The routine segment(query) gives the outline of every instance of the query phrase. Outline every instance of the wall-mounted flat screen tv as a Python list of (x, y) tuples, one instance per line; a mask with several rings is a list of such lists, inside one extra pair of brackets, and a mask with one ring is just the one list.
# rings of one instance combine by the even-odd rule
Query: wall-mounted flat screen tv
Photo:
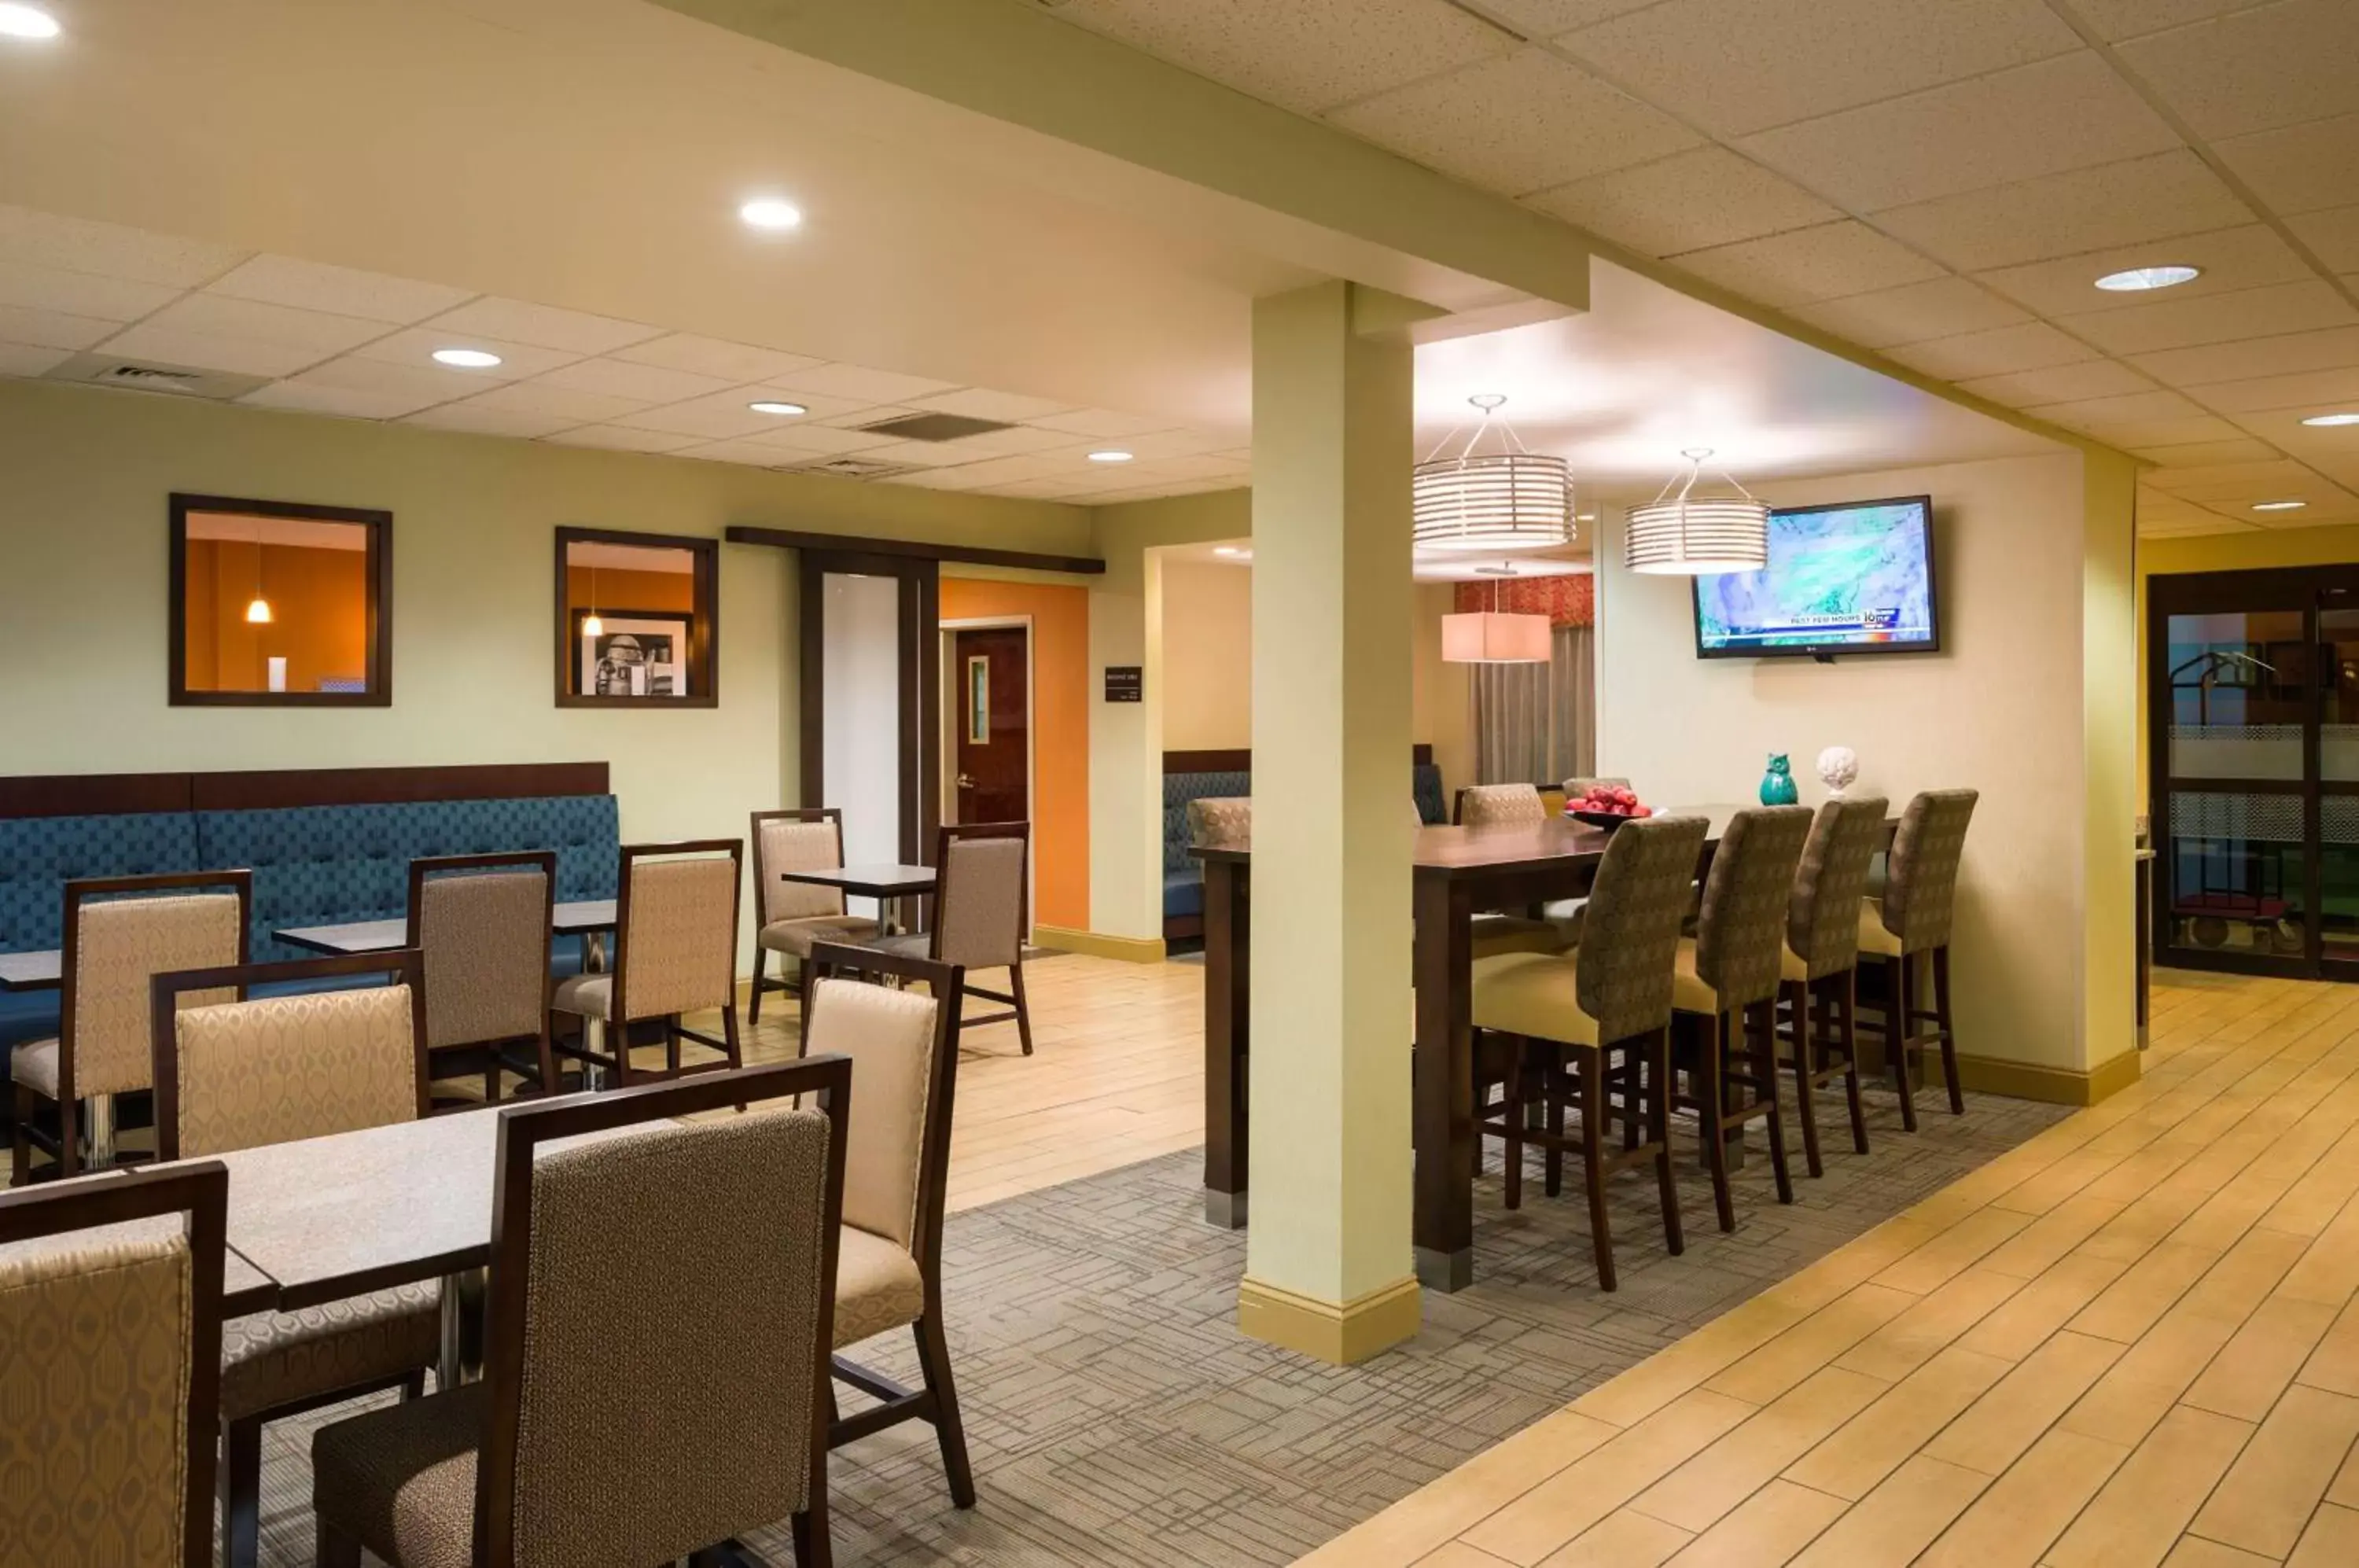
[(1767, 566), (1757, 572), (1696, 577), (1693, 583), (1698, 657), (1769, 657), (1935, 651), (1940, 648), (1930, 498), (1919, 496), (1775, 510), (1769, 517)]

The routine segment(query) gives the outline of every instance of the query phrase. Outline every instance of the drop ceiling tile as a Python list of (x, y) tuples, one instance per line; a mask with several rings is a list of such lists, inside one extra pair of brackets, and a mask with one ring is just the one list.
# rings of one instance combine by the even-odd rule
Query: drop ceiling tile
[(233, 337), (138, 322), (119, 332), (99, 346), (99, 352), (121, 358), (277, 378), (289, 376), (327, 357), (322, 351), (250, 337)]
[(1941, 268), (1863, 224), (1849, 220), (1685, 254), (1677, 264), (1690, 273), (1774, 307), (1798, 305), (1927, 280), (1940, 276)]
[(2118, 52), (2203, 138), (2226, 138), (2348, 113), (2353, 105), (2353, 64), (2359, 60), (2359, 7), (2345, 0), (2281, 0), (2125, 43)]
[[(569, 364), (575, 355), (533, 345), (455, 332), (429, 325), (402, 329), (353, 350), (356, 356), (383, 363), (440, 370), (489, 383), (525, 379)], [(501, 365), (476, 370), (441, 366), (431, 358), (434, 351), (444, 348), (476, 348), (501, 355)]]
[(891, 482), (918, 487), (947, 491), (967, 491), (982, 489), (989, 481), (974, 476), (972, 464), (955, 467), (926, 470), (897, 477)]
[(714, 377), (735, 383), (764, 381), (817, 366), (825, 362), (807, 356), (693, 334), (671, 332), (614, 352), (614, 357), (637, 364)]
[[(815, 412), (808, 417), (819, 423), (848, 429), (852, 429), (912, 416), (922, 411), (912, 407), (892, 404), (872, 405), (850, 408), (839, 412), (821, 415)], [(888, 436), (881, 439), (902, 439)]]
[(388, 363), (352, 354), (320, 365), (293, 378), (302, 383), (357, 392), (414, 397), (419, 406), (469, 397), (497, 384), (478, 373), (452, 369), (430, 364)]
[(387, 332), (386, 322), (227, 297), (201, 291), (190, 293), (148, 316), (139, 326), (264, 342), (310, 351), (314, 360), (346, 352)]
[(1932, 281), (1843, 298), (1798, 308), (1791, 315), (1865, 348), (1875, 349), (2022, 323), (2031, 319), (2028, 313), (1968, 279), (1944, 277)]
[(1172, 428), (1174, 421), (1165, 419), (1101, 409), (1082, 408), (1064, 414), (1043, 416), (1030, 421), (1044, 428), (1071, 433), (1079, 437), (1104, 438), (1133, 436)]
[(776, 430), (744, 439), (757, 444), (768, 445), (799, 458), (830, 456), (868, 452), (878, 447), (893, 444), (893, 439), (846, 429), (792, 420), (779, 425)]
[(2136, 365), (2173, 387), (2192, 387), (2211, 383), (2308, 371), (2359, 365), (2359, 325), (2245, 340), (2135, 356)]
[(2258, 519), (2262, 530), (2275, 532), (2313, 528), (2346, 526), (2359, 517), (2359, 505), (2347, 501), (2317, 502), (2304, 511), (2267, 515)]
[(1440, 0), (1292, 0), (1281, 5), (1256, 0), (1072, 0), (1052, 13), (1255, 96), (1301, 112), (1313, 113), (1514, 48), (1510, 36)]
[(2165, 299), (2139, 307), (2056, 318), (2060, 323), (2114, 354), (2136, 354), (2359, 323), (2359, 311), (2325, 282), (2313, 280), (2180, 299)]
[(1650, 256), (1661, 256), (1806, 227), (1839, 219), (1843, 214), (1778, 175), (1726, 148), (1706, 145), (1629, 169), (1600, 175), (1531, 196), (1528, 204)]
[(2277, 450), (2265, 441), (2245, 438), (2232, 440), (2136, 449), (2134, 455), (2164, 467), (2190, 466), (2271, 460)]
[(0, 376), (25, 377), (39, 376), (71, 356), (69, 351), (0, 341)]
[(36, 264), (0, 259), (0, 305), (79, 315), (124, 322), (137, 319), (177, 299), (180, 291), (173, 287), (70, 271)]
[(2296, 214), (2348, 204), (2359, 185), (2359, 112), (2274, 131), (2218, 142), (2213, 149), (2276, 212)]
[(2177, 538), (2259, 531), (2250, 524), (2208, 516), (2201, 519), (2169, 523), (2147, 521), (2141, 511), (2136, 530), (2140, 538)]
[(727, 383), (714, 377), (612, 359), (599, 358), (577, 361), (534, 378), (540, 385), (626, 400), (636, 405), (666, 403), (703, 397), (727, 390)]
[(676, 455), (767, 468), (776, 468), (804, 461), (810, 454), (792, 452), (777, 447), (742, 441), (721, 441), (677, 449)]
[(2250, 223), (2256, 216), (2190, 150), (2177, 150), (1887, 210), (1872, 215), (1874, 224), (1962, 270), (1981, 270)]
[(756, 399), (742, 389), (733, 389), (676, 403), (618, 415), (614, 421), (639, 428), (700, 436), (711, 441), (733, 440), (777, 428), (791, 417), (755, 413), (747, 405)]
[(966, 388), (912, 399), (917, 408), (974, 418), (1019, 423), (1074, 411), (1071, 404), (1020, 395), (979, 388)]
[(107, 223), (66, 217), (21, 207), (0, 205), (0, 260), (180, 289), (196, 287), (231, 268), (248, 254), (232, 247)]
[(413, 397), (389, 392), (367, 392), (296, 380), (280, 380), (266, 385), (235, 400), (245, 406), (377, 420), (397, 419), (428, 406)]
[(2234, 487), (2270, 487), (2304, 482), (2311, 476), (2301, 463), (2287, 457), (2262, 460), (2158, 469), (2141, 475), (2140, 485), (2195, 502), (2239, 492)]
[(2047, 368), (1960, 381), (1959, 389), (2016, 408), (2135, 394), (2154, 389), (2154, 383), (2137, 371), (2116, 361), (2100, 359)]
[(535, 440), (564, 430), (577, 422), (561, 417), (477, 407), (472, 399), (432, 407), (409, 417), (402, 422), (446, 430)]
[(1930, 376), (1956, 380), (2040, 370), (2097, 359), (2098, 353), (2044, 322), (2032, 322), (1902, 346), (1887, 351), (1891, 358)]
[(2203, 20), (2254, 5), (2259, 0), (2072, 0), (2072, 8), (2109, 41), (2117, 41)]
[(2359, 401), (2359, 366), (2210, 384), (2197, 390), (2195, 396), (2206, 406), (2222, 413), (2239, 414), (2321, 405), (2346, 407)]
[[(2168, 150), (2180, 144), (2169, 126), (2094, 54), (2083, 51), (1745, 137), (1739, 147), (1856, 211), (1876, 211)], [(1928, 10), (1918, 6), (1905, 13), (1913, 19)]]
[(1334, 125), (1482, 188), (1516, 197), (1651, 159), (1700, 144), (1702, 138), (1668, 115), (1611, 87), (1546, 49), (1530, 47), (1358, 102), (1330, 115)]
[(981, 461), (941, 471), (946, 474), (961, 475), (973, 486), (1058, 477), (1078, 478), (1084, 482), (1095, 482), (1095, 466), (1069, 456), (1054, 456), (1034, 453)]
[(488, 295), (434, 317), (431, 326), (443, 331), (502, 340), (580, 355), (603, 354), (661, 335), (661, 329), (624, 321)]
[(1589, 27), (1560, 40), (1563, 47), (1634, 90), (1725, 137), (1734, 137), (2066, 53), (2079, 46), (2077, 36), (2038, 0), (1946, 0), (1939, 5), (1895, 6), (1886, 0), (1668, 0), (1661, 4)]
[(0, 341), (26, 346), (75, 350), (87, 349), (120, 329), (120, 322), (54, 311), (0, 306)]
[[(2329, 268), (2340, 272), (2359, 272), (2359, 204), (2294, 216), (2287, 221), (2298, 237), (2313, 251)], [(2359, 193), (2359, 182), (2354, 182), (2351, 190)]]
[(542, 438), (553, 443), (637, 452), (667, 452), (699, 444), (696, 438), (603, 424), (582, 426)]
[(850, 401), (877, 404), (895, 403), (952, 390), (957, 384), (843, 364), (826, 364), (776, 378), (776, 385), (791, 391), (799, 390)]
[(1528, 38), (1540, 38), (1560, 35), (1656, 4), (1658, 0), (1485, 0), (1484, 8)]
[(896, 440), (876, 447), (863, 450), (859, 454), (864, 459), (926, 468), (954, 466), (975, 459), (977, 455), (963, 451), (966, 442), (958, 441), (940, 442), (908, 440)]
[(2066, 428), (2082, 430), (2204, 417), (2206, 410), (2179, 393), (2161, 389), (2113, 397), (2029, 407), (2024, 412)]
[[(2159, 242), (2102, 250), (2075, 256), (1974, 273), (1981, 281), (2038, 313), (2052, 316), (2150, 309), (2160, 300), (2183, 301), (2212, 295), (2315, 278), (2313, 270), (2272, 230), (2258, 223)], [(2202, 277), (2158, 294), (2114, 293), (2095, 289), (2095, 279), (2114, 271), (2157, 264), (2186, 264), (2201, 267)]]
[(278, 256), (262, 255), (251, 258), (206, 286), (205, 293), (397, 325), (412, 324), (466, 302), (468, 290)]
[(497, 411), (560, 419), (571, 425), (620, 419), (644, 407), (637, 400), (552, 384), (545, 379), (506, 384), (468, 399), (471, 404)]
[(1071, 434), (1030, 426), (1017, 425), (1006, 430), (984, 432), (942, 444), (955, 448), (976, 458), (1015, 455), (1027, 452), (1074, 448), (1077, 443)]
[(2208, 415), (2195, 418), (2125, 421), (2091, 428), (2083, 432), (2125, 451), (2234, 440), (2242, 434), (2235, 425), (2223, 419)]

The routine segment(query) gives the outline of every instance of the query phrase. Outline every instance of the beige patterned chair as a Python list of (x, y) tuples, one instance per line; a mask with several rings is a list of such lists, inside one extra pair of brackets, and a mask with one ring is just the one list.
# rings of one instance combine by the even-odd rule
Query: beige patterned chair
[(0, 1195), (0, 1563), (11, 1568), (205, 1568), (212, 1555), (212, 1432), (218, 1399), (227, 1172), (217, 1161), (61, 1183)]
[[(582, 1061), (595, 1087), (597, 1074), (611, 1071), (617, 1084), (627, 1085), (636, 1077), (677, 1077), (684, 1072), (706, 1072), (742, 1065), (734, 977), (743, 840), (727, 839), (623, 846), (618, 881), (617, 935), (611, 971), (567, 977), (556, 985), (549, 1007), (580, 1019), (580, 1040), (555, 1043), (556, 1051)], [(655, 1073), (633, 1064), (633, 1026), (654, 1021), (664, 1029), (666, 1067)], [(681, 1027), (682, 1015), (712, 1009), (721, 1011), (724, 1035), (717, 1038)], [(685, 1038), (721, 1052), (721, 1061), (682, 1067), (681, 1042)]]
[(1549, 820), (1546, 803), (1536, 785), (1512, 783), (1472, 786), (1460, 790), (1456, 799), (1457, 823), (1468, 827), (1537, 824)]
[(751, 812), (752, 842), (759, 920), (748, 1021), (757, 1023), (765, 990), (798, 993), (800, 983), (765, 975), (771, 953), (805, 969), (814, 942), (867, 942), (879, 932), (877, 920), (847, 914), (842, 889), (785, 880), (778, 873), (842, 867), (841, 811), (837, 808), (799, 808)]
[[(1002, 993), (964, 982), (963, 994), (1009, 1005), (1012, 1010), (964, 1018), (963, 1028), (1015, 1019), (1023, 1055), (1034, 1053), (1022, 968), (1023, 942), (1028, 928), (1029, 822), (944, 825), (939, 827), (935, 860), (940, 877), (930, 931), (887, 938), (863, 945), (873, 951), (903, 957), (923, 958), (966, 972), (1005, 968), (1010, 975), (1010, 991)], [(1190, 807), (1191, 822), (1197, 807), (1208, 802), (1195, 801)]]
[[(312, 1481), (320, 1568), (358, 1568), (363, 1547), (394, 1568), (634, 1568), (704, 1555), (760, 1527), (790, 1518), (798, 1563), (829, 1563), (826, 1465), (832, 1309), (845, 1176), (849, 1062), (819, 1057), (582, 1099), (509, 1105), (500, 1115), (484, 1381), (325, 1426), (312, 1439)], [(730, 1104), (759, 1105), (763, 1114), (706, 1117)], [(798, 1094), (816, 1096), (809, 1109), (784, 1104)]]
[[(1507, 953), (1557, 953), (1577, 945), (1580, 935), (1578, 909), (1571, 921), (1546, 920), (1536, 907), (1521, 916), (1495, 911), (1478, 912), (1472, 920), (1472, 953), (1476, 959)], [(1458, 825), (1472, 827), (1538, 824), (1550, 820), (1547, 804), (1537, 787), (1521, 783), (1467, 787), (1456, 798)]]
[[(1618, 829), (1602, 858), (1591, 894), (1589, 932), (1581, 948), (1564, 955), (1510, 954), (1476, 961), (1473, 973), (1473, 1021), (1479, 1036), (1478, 1081), (1505, 1086), (1504, 1103), (1478, 1110), (1478, 1136), (1500, 1137), (1506, 1143), (1505, 1197), (1508, 1208), (1519, 1206), (1525, 1142), (1556, 1152), (1571, 1145), (1560, 1131), (1564, 1108), (1577, 1098), (1582, 1124), (1579, 1138), (1600, 1287), (1616, 1288), (1604, 1180), (1622, 1170), (1651, 1162), (1656, 1171), (1667, 1246), (1674, 1256), (1684, 1249), (1679, 1205), (1669, 1152), (1670, 1083), (1669, 1038), (1680, 926), (1709, 826), (1705, 818), (1671, 816), (1637, 821)], [(1620, 1079), (1625, 1147), (1609, 1160), (1603, 1140), (1609, 1112), (1608, 1078)], [(1529, 1127), (1525, 1109), (1535, 1081), (1546, 1103), (1547, 1129)]]
[(1591, 787), (1600, 785), (1625, 788), (1631, 787), (1630, 778), (1618, 776), (1574, 776), (1562, 780), (1561, 787), (1568, 804), (1584, 798)]
[[(114, 1095), (150, 1087), (150, 979), (164, 971), (241, 964), (248, 955), (251, 872), (234, 870), (69, 881), (64, 888), (60, 1036), (17, 1047), (11, 1062), (16, 1099), (12, 1186), (30, 1181), (32, 1151), (38, 1147), (52, 1155), (60, 1175), (72, 1176), (84, 1162), (79, 1144), (88, 1131), (96, 1165), (112, 1163)], [(54, 1106), (58, 1134), (52, 1138), (38, 1123), (43, 1105)]]
[(1805, 847), (1788, 904), (1786, 945), (1781, 960), (1780, 995), (1788, 1017), (1786, 1043), (1796, 1083), (1798, 1105), (1809, 1172), (1816, 1179), (1824, 1170), (1815, 1116), (1814, 1092), (1841, 1076), (1844, 1082), (1855, 1151), (1864, 1156), (1869, 1149), (1856, 1058), (1856, 968), (1862, 907), (1871, 861), (1883, 846), (1887, 802), (1879, 797), (1831, 800), (1821, 807)]
[(551, 851), (415, 858), (409, 866), (407, 943), (425, 954), (425, 999), (431, 1078), (440, 1079), (461, 1072), (482, 1072), (484, 1103), (498, 1101), (506, 1048), (523, 1046), (532, 1052), (528, 1066), (540, 1093), (555, 1093), (559, 1084), (547, 1027), (557, 859)]
[[(1690, 1090), (1680, 1102), (1692, 1106), (1714, 1191), (1716, 1216), (1723, 1233), (1735, 1227), (1725, 1142), (1753, 1119), (1765, 1118), (1777, 1201), (1793, 1203), (1775, 1055), (1776, 1007), (1782, 973), (1788, 902), (1814, 817), (1806, 807), (1789, 806), (1736, 811), (1722, 833), (1703, 887), (1696, 936), (1680, 941), (1674, 977), (1673, 1006), (1691, 1027), (1674, 1039), (1680, 1065), (1688, 1074)], [(1732, 1105), (1731, 1089), (1745, 1096)]]
[[(840, 1355), (834, 1375), (877, 1401), (832, 1423), (830, 1446), (840, 1446), (892, 1425), (920, 1419), (934, 1425), (954, 1506), (973, 1508), (974, 1491), (943, 1327), (940, 1257), (963, 975), (955, 966), (822, 943), (812, 953), (813, 990), (806, 1002), (803, 1049), (849, 1057), (859, 1086), (850, 1130), (832, 1338), (838, 1349), (893, 1330), (910, 1328), (924, 1386), (914, 1391)], [(897, 981), (904, 988), (861, 983), (863, 979)], [(906, 988), (912, 982), (925, 983), (927, 995)]]
[[(413, 1120), (428, 1113), (429, 1089), (422, 955), (410, 951), (188, 972), (157, 978), (158, 1010), (152, 1042), (159, 1157), (165, 1160), (202, 1157)], [(270, 1311), (233, 1319), (223, 1327), (221, 1388), (223, 1568), (249, 1568), (256, 1562), (262, 1431), (266, 1424), (391, 1388), (416, 1398), (440, 1348), (440, 1286), (416, 1283), (291, 1312)], [(391, 975), (394, 984), (307, 992), (168, 1010), (162, 1000), (252, 986), (341, 981)]]
[[(1882, 960), (1883, 997), (1881, 1038), (1901, 1102), (1905, 1129), (1917, 1131), (1918, 1122), (1908, 1058), (1931, 1045), (1940, 1052), (1951, 1114), (1962, 1115), (1964, 1108), (1953, 1030), (1949, 960), (1956, 885), (1964, 839), (1979, 794), (1971, 788), (1919, 792), (1905, 810), (1889, 854), (1889, 873), (1882, 899), (1869, 898), (1863, 906), (1859, 929), (1860, 953)], [(1917, 963), (1922, 956), (1930, 966), (1934, 1002), (1930, 1008), (1921, 1007)], [(1917, 1025), (1929, 1023), (1931, 1029), (1917, 1033)]]

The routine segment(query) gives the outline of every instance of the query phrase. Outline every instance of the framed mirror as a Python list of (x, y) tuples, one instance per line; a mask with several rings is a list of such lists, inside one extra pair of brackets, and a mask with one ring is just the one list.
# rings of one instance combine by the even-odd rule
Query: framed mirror
[(556, 702), (559, 706), (711, 707), (716, 705), (718, 539), (564, 527), (557, 531), (556, 593)]
[(386, 706), (391, 703), (391, 512), (174, 493), (170, 510), (169, 703), (181, 705)]

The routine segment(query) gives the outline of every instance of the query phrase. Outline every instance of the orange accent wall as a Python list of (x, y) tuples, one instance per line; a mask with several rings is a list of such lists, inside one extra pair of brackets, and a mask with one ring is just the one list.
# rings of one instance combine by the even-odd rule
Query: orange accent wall
[(1035, 887), (1037, 922), (1086, 931), (1090, 923), (1089, 748), (1089, 606), (1086, 588), (944, 577), (939, 585), (942, 620), (1029, 615), (1032, 623)]
[(568, 566), (568, 608), (597, 608), (610, 611), (631, 610), (674, 610), (685, 613), (693, 611), (694, 579), (691, 573), (631, 571), (598, 567), (593, 577), (589, 567)]
[[(187, 680), (191, 690), (266, 691), (268, 658), (287, 657), (288, 691), (316, 691), (323, 678), (360, 679), (365, 675), (366, 552), (210, 539), (188, 541), (186, 584)], [(244, 618), (258, 581), (274, 615), (271, 624), (251, 625)]]

